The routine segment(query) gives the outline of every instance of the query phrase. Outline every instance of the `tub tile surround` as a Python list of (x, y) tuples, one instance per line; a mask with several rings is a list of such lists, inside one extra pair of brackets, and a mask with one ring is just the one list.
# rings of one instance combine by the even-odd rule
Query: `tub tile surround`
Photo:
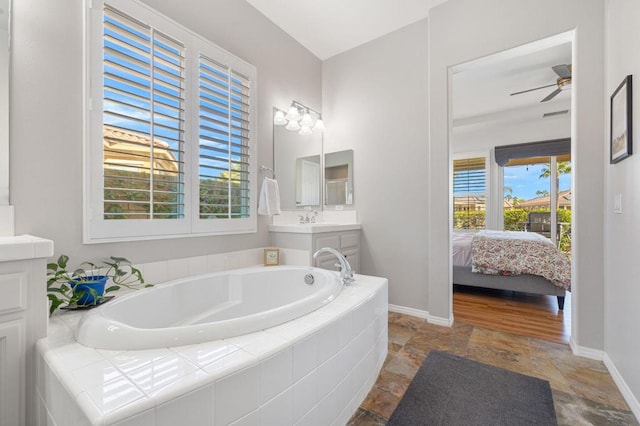
[[(38, 341), (37, 393), (38, 397), (38, 425), (155, 425), (184, 424), (315, 424), (320, 425), (345, 424), (361, 403), (375, 381), (387, 353), (387, 279), (357, 276), (356, 284), (345, 288), (333, 302), (300, 318), (263, 331), (237, 337), (194, 345), (139, 351), (114, 351), (89, 348), (74, 342), (73, 331), (83, 313), (66, 312), (50, 318), (49, 338)], [(262, 249), (206, 257), (207, 272), (217, 272), (217, 268), (232, 269), (243, 261), (245, 265), (262, 263)], [(203, 270), (205, 258), (187, 259), (178, 267), (172, 261), (141, 265), (146, 278), (149, 271), (156, 282), (169, 277), (169, 270), (187, 273)], [(299, 250), (284, 250), (280, 253), (285, 258), (295, 258)]]

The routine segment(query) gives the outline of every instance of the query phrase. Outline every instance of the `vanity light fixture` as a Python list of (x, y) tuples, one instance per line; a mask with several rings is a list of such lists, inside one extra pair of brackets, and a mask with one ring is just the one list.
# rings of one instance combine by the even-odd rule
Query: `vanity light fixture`
[(294, 131), (298, 131), (300, 135), (310, 135), (314, 131), (324, 131), (324, 126), (321, 113), (294, 100), (286, 113), (284, 111), (276, 109), (274, 116), (274, 125), (285, 125), (286, 130)]

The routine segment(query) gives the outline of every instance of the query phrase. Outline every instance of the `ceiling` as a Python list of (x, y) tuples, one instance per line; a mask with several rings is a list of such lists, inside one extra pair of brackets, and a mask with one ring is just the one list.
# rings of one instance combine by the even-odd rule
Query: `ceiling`
[(425, 18), (430, 8), (447, 0), (298, 0), (246, 0), (254, 7), (320, 59), (324, 60)]
[[(543, 114), (570, 109), (571, 90), (564, 91), (548, 102), (540, 103), (541, 99), (553, 91), (552, 87), (510, 97), (510, 93), (556, 83), (557, 76), (551, 66), (571, 63), (571, 36), (566, 33), (453, 67), (453, 111), (454, 127), (502, 121), (541, 120)], [(307, 0), (245, 0), (320, 59), (324, 60), (394, 31), (428, 16), (429, 9), (447, 0), (328, 0), (317, 1)]]
[(543, 103), (539, 102), (558, 87), (557, 86), (545, 88), (513, 96), (510, 94), (555, 83), (558, 76), (551, 67), (564, 64), (571, 64), (572, 46), (568, 34), (555, 37), (478, 60), (453, 68), (453, 111), (454, 127), (498, 121), (542, 120), (545, 113), (551, 113), (570, 109), (571, 101), (571, 90), (565, 90), (549, 101)]

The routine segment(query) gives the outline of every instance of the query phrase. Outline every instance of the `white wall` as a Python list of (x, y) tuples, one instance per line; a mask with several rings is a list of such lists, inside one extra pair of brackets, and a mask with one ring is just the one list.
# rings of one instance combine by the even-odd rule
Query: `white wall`
[[(640, 2), (628, 0), (608, 0), (606, 23), (606, 83), (605, 98), (607, 122), (603, 146), (608, 147), (605, 151), (606, 190), (604, 199), (605, 215), (605, 351), (635, 397), (635, 404), (630, 403), (636, 416), (640, 418), (640, 369), (637, 364), (640, 359), (640, 339), (638, 335), (638, 325), (640, 321), (640, 282), (638, 278), (640, 226), (637, 215), (640, 210), (640, 194), (638, 183), (640, 179), (640, 155), (637, 154), (640, 128), (640, 119), (637, 112), (640, 107), (640, 57), (635, 52), (640, 42), (640, 33), (636, 30), (640, 19)], [(609, 138), (609, 97), (628, 74), (633, 75), (633, 134), (635, 154), (615, 165), (608, 164), (609, 154), (608, 144)], [(622, 195), (622, 214), (613, 214), (614, 197), (617, 193)]]
[[(82, 245), (83, 71), (83, 0), (18, 0), (13, 2), (13, 43), (11, 99), (11, 156), (10, 197), (15, 209), (16, 234), (34, 234), (54, 241), (56, 254), (66, 253), (78, 261), (114, 255), (125, 256), (138, 263), (264, 246), (268, 244), (267, 218), (260, 218), (258, 233), (235, 236), (207, 237), (91, 245)], [(258, 165), (272, 166), (272, 106), (288, 105), (293, 98), (319, 107), (321, 103), (321, 62), (314, 56), (244, 1), (230, 0), (192, 0), (188, 2), (168, 0), (146, 0), (148, 4), (257, 67), (258, 75)]]
[(451, 318), (451, 277), (449, 232), (450, 210), (441, 207), (449, 203), (449, 178), (450, 132), (448, 124), (450, 113), (449, 95), (450, 67), (465, 62), (571, 30), (575, 30), (572, 123), (574, 174), (574, 223), (573, 280), (572, 339), (575, 346), (602, 350), (604, 341), (603, 308), (603, 196), (602, 143), (604, 108), (602, 101), (603, 83), (603, 39), (604, 7), (603, 0), (570, 0), (559, 2), (552, 0), (539, 0), (535, 2), (504, 0), (451, 0), (431, 10), (429, 32), (430, 47), (429, 82), (429, 195), (428, 204), (429, 278), (429, 313), (438, 317)]
[(354, 149), (354, 200), (362, 230), (361, 273), (389, 278), (389, 303), (423, 310), (427, 308), (426, 279), (426, 255), (427, 103), (427, 21), (423, 20), (388, 35), (329, 59), (323, 63), (323, 112), (327, 125), (324, 141), (324, 152)]

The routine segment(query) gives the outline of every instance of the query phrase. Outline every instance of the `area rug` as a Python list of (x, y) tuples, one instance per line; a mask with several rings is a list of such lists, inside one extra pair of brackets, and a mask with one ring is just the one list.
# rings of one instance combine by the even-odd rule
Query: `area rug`
[(557, 425), (551, 389), (548, 381), (505, 370), (444, 352), (432, 351), (424, 361), (386, 425), (404, 426), (413, 425), (429, 426), (500, 425), (534, 425), (538, 426)]

